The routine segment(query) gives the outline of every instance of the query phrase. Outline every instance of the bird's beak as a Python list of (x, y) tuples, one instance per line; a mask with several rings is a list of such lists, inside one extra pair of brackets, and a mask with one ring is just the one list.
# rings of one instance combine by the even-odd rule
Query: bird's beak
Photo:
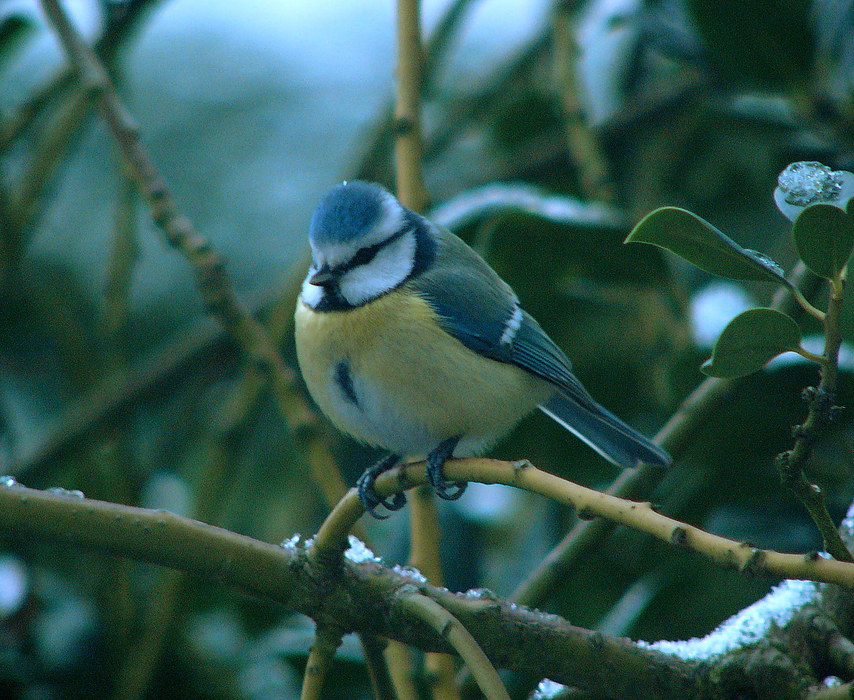
[(315, 272), (308, 280), (310, 284), (317, 286), (324, 286), (329, 284), (336, 277), (328, 265), (323, 265), (320, 269)]

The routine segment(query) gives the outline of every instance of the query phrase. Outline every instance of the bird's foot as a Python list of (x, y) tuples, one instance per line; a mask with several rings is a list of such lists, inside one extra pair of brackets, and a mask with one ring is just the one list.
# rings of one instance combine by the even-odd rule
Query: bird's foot
[(434, 489), (439, 497), (446, 500), (458, 500), (466, 490), (467, 482), (450, 482), (445, 479), (442, 472), (445, 463), (451, 458), (460, 438), (456, 437), (444, 441), (428, 455), (427, 460), (426, 474), (427, 480)]
[(385, 498), (380, 497), (376, 491), (374, 485), (377, 477), (396, 466), (400, 461), (400, 457), (395, 454), (389, 453), (362, 474), (356, 482), (356, 486), (359, 498), (365, 509), (372, 517), (382, 520), (387, 519), (390, 515), (382, 515), (375, 511), (380, 505), (391, 512), (399, 510), (405, 505), (406, 499), (403, 493), (399, 492)]

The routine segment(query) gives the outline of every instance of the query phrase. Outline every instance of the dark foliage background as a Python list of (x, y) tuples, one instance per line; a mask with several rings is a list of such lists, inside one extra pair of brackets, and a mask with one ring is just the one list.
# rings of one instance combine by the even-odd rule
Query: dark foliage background
[[(788, 226), (770, 198), (779, 172), (792, 160), (819, 160), (835, 168), (852, 169), (853, 6), (849, 0), (733, 2), (435, 1), (424, 8), (430, 48), (425, 111), (426, 179), (437, 213), (486, 256), (569, 355), (590, 392), (623, 417), (652, 435), (695, 384), (716, 332), (740, 309), (769, 303), (772, 288), (719, 281), (650, 247), (621, 245), (632, 224), (653, 207), (669, 203), (693, 209), (748, 248), (764, 250), (789, 267), (795, 259)], [(147, 210), (128, 181), (106, 128), (64, 70), (63, 56), (32, 1), (3, 0), (0, 11), (0, 469), (30, 486), (79, 489), (89, 497), (173, 510), (268, 541), (314, 532), (327, 511), (271, 401), (264, 393), (242, 405), (244, 368), (238, 352), (205, 313), (185, 260), (161, 244)], [(287, 324), (306, 264), (305, 228), (316, 199), (335, 181), (356, 176), (392, 184), (389, 125), (393, 62), (392, 4), (219, 2), (195, 0), (82, 1), (68, 4), (107, 62), (154, 158), (192, 222), (226, 258), (239, 293), (279, 335), (287, 362), (295, 363)], [(313, 630), (308, 621), (214, 584), (135, 564), (34, 542), (0, 542), (0, 697), (106, 697), (258, 698), (295, 696)], [(805, 513), (780, 487), (772, 458), (791, 444), (790, 427), (806, 413), (799, 391), (816, 377), (814, 368), (785, 356), (748, 381), (650, 496), (665, 512), (721, 534), (784, 551), (816, 550), (821, 543)], [(624, 529), (574, 569), (547, 606), (576, 624), (648, 640), (700, 635), (765, 592), (772, 582), (751, 580)], [(473, 485), (462, 501), (440, 504), (446, 579), (452, 590), (482, 585), (508, 596), (573, 522), (574, 515), (529, 494)], [(590, 486), (607, 487), (614, 471), (539, 414), (528, 419), (493, 454), (521, 458)], [(847, 414), (811, 461), (811, 476), (825, 487), (835, 517), (852, 501), (852, 424)], [(329, 697), (368, 696), (356, 643), (349, 638), (339, 654)], [(389, 563), (406, 561), (407, 517), (367, 525)], [(349, 484), (374, 456), (328, 429)], [(486, 208), (481, 186), (505, 183)], [(851, 404), (851, 383), (845, 374), (839, 404)], [(523, 698), (533, 679), (515, 679), (515, 692)], [(847, 373), (853, 360), (846, 345), (841, 363)]]

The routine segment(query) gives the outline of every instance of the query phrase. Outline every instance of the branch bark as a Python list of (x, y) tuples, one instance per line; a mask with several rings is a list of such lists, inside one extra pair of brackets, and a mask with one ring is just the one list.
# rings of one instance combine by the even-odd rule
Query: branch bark
[[(719, 536), (656, 512), (649, 503), (629, 501), (579, 485), (538, 469), (526, 461), (513, 463), (490, 459), (460, 459), (448, 461), (444, 469), (447, 478), (457, 481), (475, 481), (486, 484), (501, 484), (523, 488), (574, 508), (584, 518), (602, 517), (610, 521), (628, 526), (676, 546), (701, 554), (722, 567), (762, 576), (808, 580), (854, 587), (854, 564), (821, 557), (816, 553), (790, 554), (756, 548), (746, 543)], [(309, 555), (319, 567), (332, 569), (347, 545), (347, 535), (364, 512), (355, 490), (351, 490), (339, 503), (318, 531)], [(377, 492), (382, 496), (425, 483), (423, 462), (396, 467), (384, 474), (376, 481)]]
[(565, 620), (489, 597), (454, 594), (407, 577), (376, 563), (355, 563), (344, 558), (333, 572), (314, 565), (303, 546), (276, 546), (168, 513), (43, 492), (16, 485), (0, 487), (0, 531), (15, 538), (38, 538), (183, 570), (201, 579), (233, 585), (250, 594), (278, 602), (289, 609), (312, 617), (319, 626), (376, 634), (401, 641), (427, 651), (453, 653), (453, 647), (437, 632), (398, 603), (401, 588), (412, 589), (438, 603), (467, 629), (494, 665), (585, 687), (595, 687), (621, 697), (673, 698), (691, 696), (696, 678), (693, 665), (638, 646), (625, 639), (611, 638), (567, 624)]

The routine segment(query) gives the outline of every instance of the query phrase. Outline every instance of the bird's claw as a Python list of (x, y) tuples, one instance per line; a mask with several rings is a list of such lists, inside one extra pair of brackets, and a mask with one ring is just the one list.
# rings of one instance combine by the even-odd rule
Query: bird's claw
[(451, 482), (447, 480), (442, 476), (440, 466), (434, 473), (428, 465), (427, 472), (427, 478), (432, 487), (440, 498), (451, 501), (459, 499), (464, 493), (468, 485), (468, 482)]
[(440, 498), (451, 501), (459, 499), (464, 493), (467, 487), (467, 482), (451, 482), (445, 479), (442, 472), (445, 463), (451, 456), (460, 438), (454, 438), (444, 442), (427, 457), (426, 479)]
[(387, 519), (390, 515), (382, 515), (375, 510), (381, 506), (392, 512), (399, 510), (406, 504), (406, 497), (401, 491), (384, 498), (380, 497), (375, 488), (375, 481), (379, 475), (392, 468), (400, 461), (396, 455), (388, 455), (363, 473), (356, 482), (358, 496), (367, 513), (379, 520)]

